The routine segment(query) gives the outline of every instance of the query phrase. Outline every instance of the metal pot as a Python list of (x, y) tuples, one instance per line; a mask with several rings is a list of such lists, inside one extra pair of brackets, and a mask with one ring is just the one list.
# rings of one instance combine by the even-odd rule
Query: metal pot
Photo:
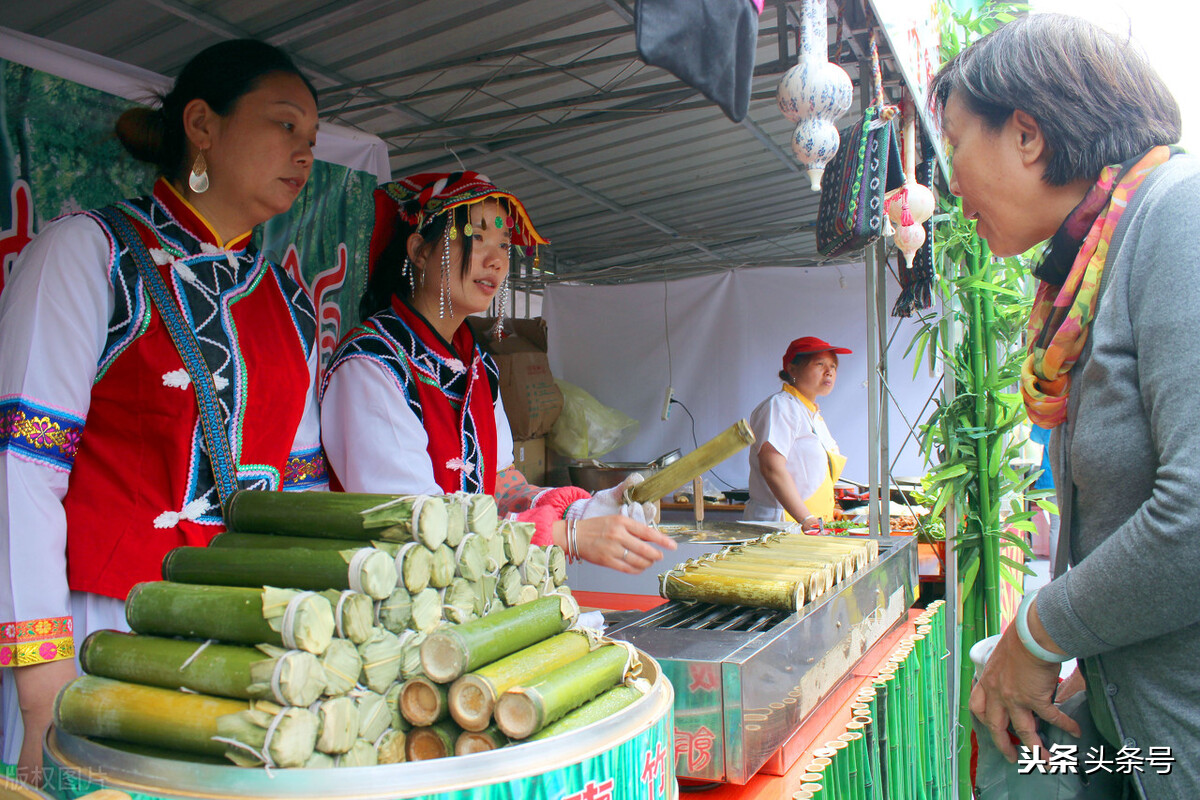
[(628, 462), (579, 462), (567, 466), (571, 483), (592, 493), (619, 485), (629, 475), (639, 473), (647, 477), (657, 471), (658, 467), (652, 463)]

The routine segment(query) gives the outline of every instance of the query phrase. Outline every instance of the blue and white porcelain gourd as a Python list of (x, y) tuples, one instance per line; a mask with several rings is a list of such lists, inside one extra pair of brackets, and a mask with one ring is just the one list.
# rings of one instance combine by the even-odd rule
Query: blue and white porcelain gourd
[(828, 61), (827, 18), (826, 0), (803, 0), (801, 8), (801, 30), (799, 62), (785, 73), (778, 86), (776, 100), (781, 113), (790, 121), (798, 123), (792, 135), (792, 150), (798, 160), (806, 169), (814, 191), (819, 191), (824, 168), (836, 152), (840, 142), (834, 121), (849, 109), (853, 98), (853, 85), (847, 73), (839, 66)]

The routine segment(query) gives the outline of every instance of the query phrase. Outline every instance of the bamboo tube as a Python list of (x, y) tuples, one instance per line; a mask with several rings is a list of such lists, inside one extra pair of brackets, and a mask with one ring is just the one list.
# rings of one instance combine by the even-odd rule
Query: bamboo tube
[(374, 627), (375, 613), (375, 601), (364, 593), (351, 590), (340, 590), (332, 589), (319, 594), (329, 601), (334, 610), (335, 630), (336, 637), (349, 639), (356, 644), (360, 644), (369, 638)]
[[(228, 530), (250, 533), (270, 533), (298, 536), (351, 539), (363, 541), (373, 537), (399, 541), (418, 537), (422, 541), (434, 540), (433, 548), (444, 542), (447, 516), (445, 503), (441, 497), (425, 497), (324, 492), (293, 492), (239, 491), (230, 498), (223, 513)], [(417, 537), (412, 537), (413, 509), (417, 510)]]
[(400, 677), (405, 680), (422, 674), (420, 655), (420, 648), (428, 634), (417, 631), (407, 630), (399, 636), (402, 648)]
[(456, 569), (455, 550), (448, 545), (443, 544), (432, 551), (429, 585), (434, 588), (441, 589), (449, 586), (455, 574)]
[(631, 705), (645, 695), (639, 689), (626, 685), (618, 685), (604, 692), (594, 699), (571, 711), (558, 720), (545, 727), (530, 737), (529, 741), (539, 740), (577, 729), (606, 718)]
[(491, 495), (485, 494), (470, 495), (466, 516), (466, 530), (480, 535), (487, 539), (492, 538), (496, 533), (499, 522), (499, 515), (496, 501)]
[(566, 582), (567, 576), (567, 562), (566, 555), (563, 549), (557, 545), (550, 545), (547, 549), (547, 566), (550, 577), (555, 587), (561, 586)]
[(500, 523), (498, 533), (502, 540), (505, 560), (511, 564), (518, 566), (524, 561), (529, 549), (535, 529), (534, 524), (505, 520)]
[(407, 740), (405, 732), (394, 729), (388, 729), (376, 743), (377, 756), (379, 764), (403, 763), (406, 759)]
[(355, 691), (353, 696), (357, 707), (359, 727), (358, 737), (374, 743), (389, 728), (391, 717), (384, 695), (371, 690)]
[(258, 589), (235, 587), (194, 585), (157, 581), (139, 583), (131, 590), (126, 602), (126, 618), (132, 630), (138, 633), (199, 638), (254, 645), (264, 642), (293, 649), (297, 648), (320, 655), (330, 643), (335, 628), (332, 610), (327, 600), (318, 595), (266, 587)]
[(572, 710), (620, 682), (624, 678), (630, 653), (626, 648), (615, 645), (605, 645), (573, 662), (533, 681), (508, 689), (497, 701), (494, 713), (495, 722), (505, 734), (514, 739), (525, 739)]
[(486, 568), (488, 572), (494, 573), (507, 564), (505, 553), (503, 536), (497, 530), (492, 537), (486, 539), (487, 543), (487, 551)]
[(443, 616), (449, 622), (459, 624), (478, 618), (476, 611), (479, 601), (480, 594), (476, 586), (465, 578), (455, 577), (445, 591), (445, 595), (443, 599)]
[(694, 566), (688, 567), (689, 573), (695, 571), (705, 571), (765, 578), (770, 579), (792, 579), (804, 582), (806, 599), (811, 599), (824, 593), (836, 583), (836, 573), (833, 565), (814, 562), (810, 565), (792, 564), (784, 565), (777, 562), (743, 560), (731, 558), (721, 558), (697, 562)]
[(447, 757), (454, 754), (456, 741), (461, 733), (451, 720), (445, 720), (433, 726), (414, 728), (407, 734), (406, 756), (408, 761), (416, 761)]
[(519, 568), (513, 565), (506, 564), (499, 569), (498, 582), (496, 590), (497, 597), (507, 606), (517, 605), (520, 598), (521, 589), (523, 585)]
[(556, 596), (539, 599), (531, 603), (494, 613), (466, 624), (444, 628), (431, 633), (421, 648), (421, 662), (426, 675), (438, 683), (449, 683), (463, 674), (560, 632), (570, 625), (578, 615), (578, 606), (568, 598)]
[(394, 558), (395, 569), (400, 581), (411, 595), (415, 595), (429, 587), (431, 577), (433, 552), (418, 542), (409, 542), (401, 546)]
[(454, 755), (466, 755), (479, 752), (484, 752), (501, 748), (507, 744), (508, 740), (496, 726), (492, 725), (482, 731), (463, 731), (456, 741)]
[(337, 766), (336, 762), (333, 756), (323, 753), (315, 749), (313, 753), (309, 758), (301, 767), (305, 769), (331, 769)]
[(478, 616), (484, 616), (492, 610), (498, 610), (502, 602), (497, 598), (499, 578), (498, 573), (485, 573), (479, 581), (475, 583), (477, 594), (475, 609)]
[(835, 739), (828, 741), (824, 744), (825, 749), (834, 751), (834, 755), (827, 757), (831, 758), (836, 791), (836, 795), (847, 800), (855, 800), (851, 787), (850, 781), (849, 756), (846, 742)]
[(301, 650), (286, 651), (266, 645), (261, 649), (243, 646), (212, 644), (100, 630), (88, 636), (80, 650), (80, 666), (89, 674), (123, 681), (172, 689), (185, 689), (203, 694), (242, 699), (273, 699), (280, 704), (307, 706), (319, 697), (326, 684), (324, 671), (315, 655)]
[(469, 581), (473, 582), (481, 580), (487, 570), (488, 542), (482, 535), (474, 533), (466, 533), (454, 550), (455, 568), (455, 574)]
[(823, 784), (819, 782), (807, 782), (800, 785), (799, 791), (804, 792), (808, 792), (809, 798), (813, 800), (824, 797), (823, 790)]
[(322, 668), (325, 674), (326, 684), (324, 692), (328, 697), (342, 695), (353, 689), (357, 683), (362, 669), (362, 660), (356, 645), (348, 639), (334, 639), (321, 657)]
[(450, 714), (448, 699), (448, 687), (434, 682), (423, 676), (416, 676), (403, 683), (399, 699), (401, 713), (404, 718), (415, 727), (428, 727), (447, 718)]
[(373, 691), (383, 693), (399, 677), (403, 652), (403, 644), (396, 635), (379, 628), (375, 628), (370, 638), (357, 648), (362, 659), (362, 669), (358, 680)]
[(94, 676), (82, 676), (68, 683), (57, 695), (53, 709), (54, 723), (60, 729), (76, 735), (107, 738), (197, 754), (221, 757), (225, 755), (226, 745), (211, 739), (217, 732), (217, 720), (224, 715), (234, 714), (247, 708), (247, 702), (146, 686)]
[[(219, 534), (208, 542), (207, 547), (229, 549), (284, 549), (295, 548), (313, 550), (343, 550), (355, 544), (344, 539), (289, 536), (264, 533), (244, 533), (227, 531)], [(365, 541), (362, 546), (367, 546)]]
[(346, 753), (350, 751), (358, 737), (359, 723), (359, 714), (355, 700), (347, 695), (326, 700), (320, 704), (316, 711), (319, 723), (315, 748), (323, 753), (334, 755)]
[(441, 625), (442, 615), (442, 602), (437, 590), (431, 588), (427, 588), (422, 591), (413, 594), (412, 601), (411, 626), (422, 633), (429, 633)]
[(849, 784), (853, 800), (867, 800), (871, 785), (871, 779), (866, 767), (864, 757), (865, 753), (861, 730), (850, 729), (849, 724), (847, 732), (837, 736), (839, 740), (847, 743), (846, 752), (848, 756)]
[(795, 611), (804, 605), (805, 589), (803, 582), (796, 580), (774, 580), (713, 572), (690, 571), (684, 574), (671, 571), (661, 575), (660, 594), (668, 599), (699, 600), (704, 602), (773, 608), (788, 611)]
[(379, 601), (375, 604), (375, 621), (381, 626), (393, 633), (398, 634), (407, 628), (412, 619), (412, 598), (405, 586), (398, 586), (387, 599)]
[(754, 442), (755, 438), (747, 420), (742, 419), (712, 439), (668, 466), (652, 474), (644, 481), (626, 492), (626, 501), (638, 503), (656, 502), (678, 487), (687, 484)]
[(256, 766), (299, 767), (306, 763), (313, 753), (318, 731), (318, 717), (306, 708), (280, 706), (264, 701), (255, 701), (251, 708), (220, 717), (217, 721), (217, 736), (228, 744), (225, 756), (239, 766)]
[(453, 548), (457, 548), (468, 529), (466, 520), (467, 506), (469, 502), (470, 494), (463, 492), (455, 492), (444, 496), (447, 513), (447, 534), (445, 543)]
[(846, 576), (845, 561), (840, 558), (823, 558), (818, 554), (799, 556), (781, 555), (780, 549), (741, 547), (731, 549), (726, 553), (719, 554), (717, 558), (704, 563), (723, 566), (732, 565), (750, 569), (771, 568), (782, 570), (797, 571), (817, 569), (827, 573), (830, 585), (841, 582)]
[(360, 738), (354, 742), (349, 752), (335, 757), (337, 767), (360, 767), (377, 766), (378, 762), (378, 754), (373, 743)]
[(528, 548), (526, 556), (519, 567), (523, 583), (537, 587), (541, 586), (547, 575), (547, 553), (543, 547), (532, 545)]
[(457, 723), (466, 731), (480, 731), (490, 725), (495, 704), (499, 696), (522, 681), (534, 680), (589, 653), (590, 647), (586, 634), (568, 631), (538, 642), (503, 658), (498, 659), (456, 679), (450, 688), (448, 697), (450, 712)]
[(331, 588), (361, 591), (375, 599), (387, 598), (396, 586), (396, 573), (387, 554), (373, 548), (339, 551), (288, 549), (233, 550), (202, 547), (178, 547), (168, 553), (161, 566), (165, 580), (186, 583), (217, 585), (260, 587), (266, 585), (277, 585), (319, 591)]

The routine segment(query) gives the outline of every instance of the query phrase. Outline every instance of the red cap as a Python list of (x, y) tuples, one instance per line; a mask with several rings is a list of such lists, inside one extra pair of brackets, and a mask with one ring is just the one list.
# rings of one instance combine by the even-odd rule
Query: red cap
[(836, 347), (816, 337), (809, 336), (799, 338), (791, 342), (783, 358), (783, 365), (785, 369), (797, 356), (801, 355), (824, 352), (832, 352), (836, 354), (852, 354), (851, 349)]

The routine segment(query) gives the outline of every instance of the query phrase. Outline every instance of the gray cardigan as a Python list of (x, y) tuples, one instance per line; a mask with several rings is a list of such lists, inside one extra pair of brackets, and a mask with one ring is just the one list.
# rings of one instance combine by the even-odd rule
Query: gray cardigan
[(1068, 547), (1071, 570), (1049, 584), (1038, 594), (1037, 611), (1053, 641), (1074, 657), (1098, 656), (1101, 686), (1088, 685), (1088, 692), (1106, 699), (1125, 747), (1171, 748), (1175, 760), (1170, 776), (1161, 776), (1147, 765), (1138, 787), (1148, 798), (1200, 798), (1200, 284), (1200, 159), (1179, 154), (1150, 175), (1131, 201), (1116, 230), (1102, 281), (1102, 296), (1083, 357), (1073, 370), (1067, 422), (1055, 429), (1050, 451), (1063, 521), (1060, 557)]

